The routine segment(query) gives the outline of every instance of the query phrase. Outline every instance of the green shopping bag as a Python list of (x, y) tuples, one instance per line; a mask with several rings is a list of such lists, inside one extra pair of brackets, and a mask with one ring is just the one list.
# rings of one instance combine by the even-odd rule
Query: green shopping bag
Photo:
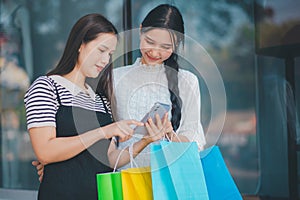
[(122, 149), (119, 155), (115, 164), (113, 172), (96, 174), (97, 189), (98, 195), (98, 200), (123, 200), (122, 180), (121, 173), (122, 172), (116, 172), (117, 165), (121, 155), (124, 151), (125, 149), (126, 148)]
[(96, 175), (97, 181), (98, 200), (122, 200), (123, 198), (122, 185), (121, 172), (113, 172), (109, 173), (104, 173), (98, 174)]

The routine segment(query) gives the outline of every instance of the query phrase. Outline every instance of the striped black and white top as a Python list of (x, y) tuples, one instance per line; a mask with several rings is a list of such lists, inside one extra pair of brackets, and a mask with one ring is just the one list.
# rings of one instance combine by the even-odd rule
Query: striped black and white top
[[(57, 75), (53, 75), (51, 76), (42, 76), (36, 79), (30, 87), (26, 93), (24, 97), (24, 101), (26, 110), (27, 126), (28, 129), (35, 127), (53, 126), (56, 127), (55, 117), (59, 106), (57, 95), (59, 95), (61, 105), (67, 106), (78, 107), (98, 112), (106, 113), (105, 106), (104, 108), (103, 101), (108, 111), (111, 115), (111, 107), (109, 102), (107, 98), (102, 95), (100, 96), (94, 92), (92, 88), (88, 84), (87, 86), (88, 88), (86, 92), (67, 79), (61, 76)], [(103, 102), (101, 99), (102, 96)]]

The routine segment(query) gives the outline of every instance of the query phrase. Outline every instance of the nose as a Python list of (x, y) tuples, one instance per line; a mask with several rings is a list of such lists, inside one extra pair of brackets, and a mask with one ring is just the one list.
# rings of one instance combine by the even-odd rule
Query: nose
[(101, 59), (101, 63), (105, 66), (109, 63), (110, 59), (110, 55), (108, 54), (106, 54), (102, 56)]
[(151, 49), (150, 51), (150, 55), (153, 57), (157, 58), (160, 57), (160, 49), (156, 48), (155, 49)]

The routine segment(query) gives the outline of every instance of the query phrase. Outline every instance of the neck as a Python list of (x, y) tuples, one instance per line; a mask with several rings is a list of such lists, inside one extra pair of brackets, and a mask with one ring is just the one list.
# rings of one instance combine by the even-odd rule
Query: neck
[(84, 90), (88, 89), (87, 88), (85, 84), (86, 77), (82, 75), (75, 67), (74, 70), (67, 74), (63, 76), (65, 78), (72, 82), (76, 85)]

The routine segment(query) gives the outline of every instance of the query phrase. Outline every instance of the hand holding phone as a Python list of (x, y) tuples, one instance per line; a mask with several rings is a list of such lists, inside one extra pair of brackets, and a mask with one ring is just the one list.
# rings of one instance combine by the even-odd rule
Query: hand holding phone
[[(162, 119), (165, 113), (169, 112), (170, 108), (170, 105), (158, 102), (156, 102), (150, 110), (142, 119), (141, 122), (146, 123), (149, 118), (152, 118), (153, 121), (156, 125), (156, 120), (155, 115), (158, 114), (160, 118), (161, 119)], [(134, 135), (138, 137), (142, 137), (147, 134), (147, 128), (146, 130), (145, 126), (139, 126), (134, 129)]]

